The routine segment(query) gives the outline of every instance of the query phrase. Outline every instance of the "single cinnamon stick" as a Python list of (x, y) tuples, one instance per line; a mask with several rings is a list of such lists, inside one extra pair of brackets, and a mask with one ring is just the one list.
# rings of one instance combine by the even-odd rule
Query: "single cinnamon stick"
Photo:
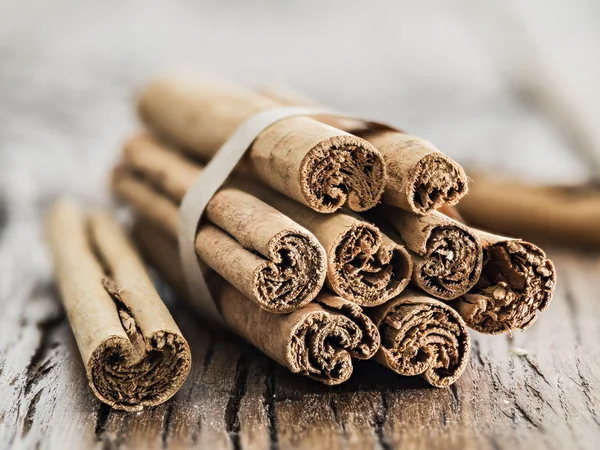
[[(233, 180), (229, 184), (263, 201), (311, 232), (326, 250), (327, 270), (326, 284), (335, 293), (359, 305), (370, 306), (381, 304), (399, 294), (409, 282), (412, 267), (411, 259), (403, 246), (394, 242), (374, 226), (348, 214), (338, 213), (323, 215), (293, 201), (262, 185), (248, 181), (244, 182)], [(145, 136), (139, 136), (128, 141), (124, 150), (124, 165), (178, 203), (202, 171), (201, 167), (186, 159), (155, 139)]]
[(428, 383), (436, 387), (445, 387), (456, 382), (465, 369), (468, 362), (470, 350), (470, 338), (465, 324), (459, 315), (449, 306), (439, 301), (413, 290), (406, 290), (399, 296), (383, 305), (368, 310), (368, 314), (379, 328), (381, 339), (381, 346), (376, 355), (376, 360), (397, 373), (407, 376), (421, 375)]
[[(305, 117), (291, 117), (277, 122), (260, 133), (248, 152), (248, 164), (262, 181), (287, 196), (320, 212), (333, 212), (346, 204), (351, 210), (360, 211), (370, 209), (380, 201), (385, 181), (385, 166), (380, 153), (369, 143), (352, 135)], [(156, 79), (144, 89), (139, 99), (138, 108), (140, 117), (155, 133), (179, 145), (202, 160), (208, 160), (243, 122), (254, 114), (277, 106), (277, 103), (242, 87), (221, 82), (177, 77)]]
[(191, 357), (189, 346), (158, 295), (141, 262), (122, 230), (110, 216), (104, 213), (95, 213), (86, 218), (75, 204), (64, 201), (53, 205), (48, 216), (47, 227), (48, 241), (53, 254), (55, 271), (63, 303), (83, 360), (91, 389), (98, 399), (114, 408), (129, 411), (141, 410), (145, 406), (153, 406), (163, 403), (175, 394), (184, 382), (190, 371)]
[(468, 292), (475, 284), (481, 275), (483, 256), (482, 246), (474, 233), (467, 227), (438, 212), (434, 212), (426, 216), (417, 216), (406, 211), (385, 205), (376, 211), (372, 215), (380, 214), (399, 235), (402, 241), (412, 253), (414, 268), (412, 278), (413, 283), (428, 294), (443, 300), (450, 300), (455, 299)]
[(497, 334), (519, 329), (523, 330), (531, 326), (537, 318), (537, 311), (542, 312), (549, 306), (556, 283), (556, 272), (552, 263), (541, 249), (530, 243), (522, 240), (507, 238), (472, 229), (482, 243), (484, 255), (484, 260), (481, 278), (469, 292), (452, 304), (465, 321), (469, 327), (486, 334)]
[[(462, 167), (438, 150), (428, 141), (406, 133), (384, 129), (372, 129), (363, 121), (332, 116), (318, 116), (319, 121), (356, 135), (371, 143), (381, 154), (385, 162), (387, 174), (383, 203), (398, 207), (418, 215), (424, 215), (445, 205), (455, 205), (468, 192), (468, 179)], [(280, 91), (264, 89), (260, 93), (281, 105), (316, 105), (313, 101), (303, 98), (288, 91)]]
[[(209, 203), (206, 212), (207, 221), (199, 226), (195, 242), (196, 251), (199, 257), (262, 308), (272, 313), (288, 313), (311, 302), (319, 292), (325, 280), (326, 258), (324, 250), (312, 234), (273, 208), (247, 193), (231, 188), (218, 192)], [(112, 185), (115, 193), (130, 204), (140, 214), (155, 223), (172, 236), (177, 236), (179, 229), (179, 212), (176, 204), (126, 170), (118, 169), (114, 171)]]
[[(223, 279), (216, 274), (208, 279), (212, 293), (225, 322), (233, 332), (241, 336), (264, 353), (291, 371), (314, 379), (329, 385), (342, 383), (349, 378), (353, 370), (352, 358), (367, 359), (373, 356), (377, 350), (380, 340), (378, 331), (370, 319), (362, 313), (360, 307), (339, 297), (323, 292), (317, 297), (316, 301), (287, 315), (271, 314), (260, 308)], [(134, 238), (151, 263), (168, 282), (181, 293), (186, 293), (175, 241), (150, 224), (139, 222), (134, 229)]]
[(520, 236), (538, 243), (547, 242), (556, 245), (566, 245), (590, 248), (600, 248), (600, 189), (596, 186), (537, 186), (516, 180), (502, 179), (489, 175), (482, 174), (473, 178), (472, 189), (459, 206), (460, 213), (469, 224), (489, 230), (514, 236)]

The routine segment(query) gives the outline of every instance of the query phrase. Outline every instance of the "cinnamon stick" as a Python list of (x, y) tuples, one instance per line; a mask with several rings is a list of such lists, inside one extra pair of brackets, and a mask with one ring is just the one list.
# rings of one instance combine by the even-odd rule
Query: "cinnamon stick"
[(600, 188), (591, 185), (569, 186), (551, 186), (535, 185), (516, 180), (502, 179), (489, 175), (482, 174), (474, 178), (472, 189), (459, 206), (459, 211), (468, 223), (489, 230), (514, 236), (520, 236), (538, 243), (545, 242), (554, 244), (590, 248), (600, 248)]
[(83, 360), (91, 389), (99, 400), (117, 409), (133, 411), (163, 403), (175, 394), (184, 382), (190, 371), (191, 357), (189, 346), (158, 295), (141, 262), (125, 235), (113, 219), (105, 213), (95, 213), (85, 217), (75, 204), (64, 201), (56, 204), (51, 208), (47, 223), (48, 241), (53, 255), (55, 271), (63, 303)]
[(393, 229), (397, 231), (402, 241), (411, 252), (414, 266), (412, 280), (415, 285), (430, 295), (443, 300), (450, 300), (455, 299), (466, 293), (475, 285), (481, 275), (483, 256), (482, 247), (476, 235), (467, 227), (438, 212), (434, 212), (426, 216), (417, 216), (406, 211), (385, 205), (372, 215), (380, 213)]
[[(230, 184), (263, 201), (311, 232), (325, 249), (327, 265), (326, 285), (337, 294), (359, 305), (370, 306), (381, 304), (400, 293), (408, 283), (412, 268), (410, 257), (403, 246), (394, 242), (376, 227), (348, 214), (338, 213), (324, 215), (293, 201), (262, 185), (248, 181), (243, 182), (232, 180)], [(139, 136), (128, 141), (124, 150), (124, 165), (179, 203), (203, 169), (155, 139), (145, 136)]]
[[(445, 205), (455, 205), (468, 192), (468, 179), (462, 167), (437, 149), (428, 141), (406, 133), (379, 128), (373, 130), (365, 121), (329, 116), (318, 116), (319, 121), (356, 135), (366, 140), (379, 150), (385, 162), (387, 174), (383, 203), (398, 207), (418, 215), (424, 215)], [(266, 89), (262, 89), (260, 93), (281, 105), (295, 106), (300, 105), (314, 106), (314, 102), (293, 93)]]
[[(313, 303), (286, 315), (271, 314), (260, 308), (223, 279), (215, 275), (208, 280), (212, 293), (225, 322), (233, 332), (245, 339), (267, 355), (294, 373), (300, 374), (330, 385), (342, 383), (349, 378), (353, 370), (352, 358), (367, 359), (373, 356), (379, 346), (379, 333), (370, 319), (362, 313), (359, 306), (323, 291)], [(139, 222), (134, 229), (134, 238), (151, 263), (174, 288), (185, 294), (184, 284), (175, 241), (150, 224)]]
[[(324, 284), (326, 259), (324, 251), (314, 236), (294, 222), (260, 200), (242, 191), (232, 188), (226, 188), (218, 192), (209, 202), (206, 212), (207, 222), (201, 224), (196, 235), (195, 248), (199, 257), (262, 308), (272, 313), (288, 313), (311, 302)], [(155, 223), (171, 236), (176, 237), (179, 230), (179, 213), (177, 205), (127, 170), (117, 169), (113, 175), (113, 189), (117, 195), (128, 202), (140, 214)]]
[(378, 327), (381, 335), (381, 346), (376, 355), (377, 361), (399, 374), (407, 376), (420, 375), (430, 384), (436, 387), (445, 387), (457, 381), (467, 366), (470, 350), (470, 338), (465, 324), (459, 315), (448, 305), (413, 290), (406, 290), (401, 295), (381, 306), (368, 310), (369, 315)]
[(522, 240), (503, 237), (473, 229), (483, 246), (484, 260), (481, 278), (469, 293), (458, 299), (453, 305), (465, 321), (469, 327), (486, 334), (497, 334), (519, 329), (524, 330), (531, 326), (538, 317), (538, 312), (542, 312), (549, 306), (556, 283), (556, 272), (552, 263), (541, 249), (530, 243)]
[[(305, 117), (291, 117), (277, 122), (260, 133), (248, 152), (247, 162), (250, 167), (263, 182), (287, 196), (320, 212), (333, 212), (346, 204), (351, 210), (360, 211), (370, 209), (380, 201), (385, 181), (385, 166), (380, 153), (369, 143), (350, 134)], [(211, 159), (220, 147), (241, 124), (255, 113), (276, 107), (277, 103), (239, 86), (215, 81), (177, 77), (156, 79), (144, 89), (139, 99), (138, 109), (140, 117), (152, 130), (164, 138), (179, 145), (203, 161)]]

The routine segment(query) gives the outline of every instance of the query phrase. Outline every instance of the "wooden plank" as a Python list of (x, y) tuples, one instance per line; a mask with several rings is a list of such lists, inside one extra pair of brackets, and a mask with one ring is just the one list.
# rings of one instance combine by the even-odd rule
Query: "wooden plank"
[[(9, 253), (25, 281), (8, 285), (10, 297), (2, 296), (7, 326), (2, 328), (2, 368), (0, 388), (3, 401), (1, 442), (31, 447), (43, 442), (45, 448), (64, 448), (65, 442), (76, 448), (82, 445), (139, 448), (180, 448), (212, 444), (214, 448), (302, 448), (309, 444), (338, 448), (392, 448), (397, 446), (432, 448), (502, 448), (545, 445), (550, 448), (570, 448), (575, 442), (583, 448), (594, 442), (600, 429), (599, 403), (598, 320), (600, 305), (595, 300), (595, 281), (600, 271), (600, 258), (596, 255), (575, 255), (565, 251), (552, 252), (561, 280), (551, 307), (531, 329), (512, 338), (475, 335), (471, 363), (464, 376), (453, 388), (440, 390), (427, 387), (421, 380), (398, 377), (374, 362), (359, 363), (351, 380), (345, 385), (329, 388), (289, 373), (238, 340), (206, 333), (185, 307), (177, 307), (174, 312), (192, 347), (194, 358), (192, 375), (181, 391), (168, 404), (137, 414), (124, 414), (100, 405), (90, 393), (75, 344), (49, 279), (45, 263), (31, 264), (31, 259), (10, 245), (28, 223), (8, 223), (2, 248), (2, 258)], [(515, 353), (515, 349), (525, 349), (526, 354)]]
[(5, 274), (14, 273), (19, 275), (4, 279), (0, 293), (0, 306), (4, 312), (3, 323), (0, 329), (0, 360), (3, 364), (0, 376), (0, 395), (2, 399), (0, 435), (0, 443), (10, 446), (34, 447), (43, 441), (50, 447), (64, 444), (62, 448), (77, 448), (83, 443), (90, 443), (93, 439), (93, 430), (88, 425), (94, 422), (95, 402), (87, 386), (83, 368), (67, 322), (49, 278), (49, 266), (40, 254), (31, 254), (26, 247), (21, 247), (22, 237), (34, 235), (38, 229), (37, 220), (9, 221), (0, 248), (0, 266)]
[(311, 448), (324, 448), (335, 450), (343, 448), (342, 427), (337, 419), (335, 411), (331, 406), (331, 389), (314, 381), (306, 380), (299, 376), (291, 374), (277, 365), (274, 369), (274, 391), (275, 399), (274, 412), (277, 434), (277, 442), (280, 448), (290, 449)]
[(238, 412), (235, 421), (235, 430), (238, 434), (234, 448), (268, 450), (276, 446), (276, 436), (275, 419), (273, 410), (274, 404), (274, 389), (273, 363), (266, 357), (256, 350), (248, 347), (245, 350), (249, 363), (243, 394), (239, 400)]
[[(592, 148), (599, 138), (593, 122), (600, 109), (590, 87), (599, 66), (585, 55), (598, 53), (590, 18), (580, 20), (583, 9), (558, 2), (488, 2), (431, 0), (403, 9), (402, 18), (389, 13), (397, 2), (387, 1), (369, 8), (378, 21), (367, 21), (350, 8), (315, 1), (294, 5), (294, 24), (287, 23), (288, 12), (256, 8), (245, 21), (232, 20), (228, 8), (216, 8), (195, 17), (193, 2), (140, 7), (140, 0), (128, 0), (121, 10), (102, 5), (75, 6), (66, 0), (53, 4), (53, 14), (30, 15), (20, 2), (1, 2), (0, 15), (12, 19), (0, 32), (0, 147), (0, 190), (0, 448), (201, 448), (232, 449), (321, 448), (485, 448), (595, 448), (600, 434), (600, 304), (596, 299), (600, 256), (553, 252), (559, 271), (559, 285), (553, 304), (534, 327), (511, 338), (473, 335), (472, 359), (464, 376), (452, 389), (431, 389), (420, 380), (397, 377), (374, 362), (359, 363), (349, 383), (332, 389), (289, 373), (237, 339), (215, 335), (203, 329), (184, 306), (175, 306), (174, 313), (192, 348), (194, 362), (189, 380), (169, 403), (137, 414), (123, 414), (100, 404), (90, 392), (73, 338), (53, 288), (40, 230), (41, 212), (56, 193), (73, 192), (97, 202), (105, 199), (104, 178), (118, 147), (118, 137), (132, 129), (130, 93), (149, 69), (175, 57), (216, 67), (221, 72), (264, 84), (264, 65), (271, 65), (273, 53), (281, 57), (272, 75), (335, 106), (390, 120), (426, 137), (465, 162), (547, 179), (575, 179), (588, 171), (571, 153), (582, 134)], [(552, 102), (534, 102), (523, 93), (521, 73), (511, 69), (524, 67), (550, 73), (541, 95), (555, 87), (579, 119), (579, 126), (555, 120)], [(545, 45), (541, 66), (520, 34), (499, 19), (501, 11), (515, 12), (535, 46)], [(253, 51), (238, 62), (214, 46), (215, 38), (225, 36), (234, 44)], [(145, 27), (130, 46), (123, 44), (131, 14), (139, 14)], [(308, 59), (288, 49), (309, 45), (313, 51)], [(154, 31), (167, 23), (178, 23), (167, 36)], [(357, 55), (369, 55), (369, 65), (352, 64)], [(338, 47), (336, 59), (322, 42), (332, 42)], [(282, 39), (264, 39), (257, 29), (264, 29)], [(371, 24), (377, 28), (365, 33), (347, 33)], [(392, 59), (380, 42), (394, 42)], [(319, 77), (314, 76), (314, 61), (319, 61)], [(593, 0), (581, 0), (587, 9)]]

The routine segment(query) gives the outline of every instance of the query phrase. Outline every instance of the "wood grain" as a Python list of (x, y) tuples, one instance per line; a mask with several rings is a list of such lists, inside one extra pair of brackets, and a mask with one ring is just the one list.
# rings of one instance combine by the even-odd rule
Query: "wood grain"
[[(506, 448), (527, 446), (570, 449), (576, 443), (592, 442), (600, 427), (599, 397), (600, 371), (597, 344), (600, 327), (594, 318), (600, 316), (600, 305), (594, 301), (593, 282), (600, 272), (600, 257), (593, 255), (573, 255), (563, 251), (552, 253), (562, 278), (553, 306), (531, 330), (510, 338), (474, 335), (473, 356), (465, 375), (450, 389), (432, 389), (420, 380), (399, 377), (372, 362), (360, 363), (353, 378), (345, 385), (329, 388), (291, 374), (239, 340), (206, 332), (192, 311), (175, 300), (171, 309), (196, 355), (192, 373), (183, 388), (170, 402), (134, 415), (113, 410), (95, 400), (89, 390), (79, 358), (72, 357), (77, 350), (67, 322), (57, 306), (57, 296), (49, 282), (23, 291), (18, 303), (16, 345), (3, 345), (1, 382), (3, 399), (1, 443), (28, 447), (63, 448), (68, 447), (187, 448), (191, 446), (231, 449), (261, 448), (440, 448)], [(8, 339), (3, 330), (3, 344)]]
[[(600, 112), (600, 104), (585, 95), (595, 84), (572, 85), (584, 74), (576, 61), (585, 59), (590, 73), (598, 73), (599, 61), (572, 51), (572, 42), (584, 43), (588, 54), (599, 54), (597, 35), (597, 20), (579, 20), (594, 0), (571, 2), (489, 2), (430, 0), (409, 7), (402, 2), (379, 1), (361, 13), (344, 2), (299, 2), (282, 11), (263, 0), (240, 16), (231, 14), (231, 2), (209, 8), (190, 0), (168, 3), (127, 0), (114, 4), (32, 0), (0, 0), (0, 17), (11, 17), (0, 29), (0, 377), (0, 448), (80, 449), (127, 448), (154, 449), (364, 449), (420, 448), (469, 449), (596, 448), (600, 433), (600, 307), (597, 297), (600, 255), (549, 249), (560, 277), (553, 304), (527, 332), (508, 337), (474, 335), (470, 365), (458, 383), (449, 389), (431, 389), (421, 380), (398, 377), (372, 361), (360, 363), (348, 384), (330, 388), (291, 374), (240, 340), (212, 333), (183, 303), (169, 297), (168, 305), (191, 346), (194, 361), (191, 374), (181, 390), (167, 404), (135, 414), (121, 413), (99, 403), (91, 394), (70, 328), (57, 298), (39, 226), (46, 207), (56, 195), (67, 192), (94, 203), (107, 202), (106, 173), (117, 155), (122, 137), (135, 130), (130, 93), (157, 69), (175, 62), (212, 68), (222, 75), (261, 84), (278, 79), (324, 103), (387, 120), (431, 140), (452, 157), (479, 169), (493, 168), (546, 180), (574, 179), (589, 175), (589, 152), (599, 152), (589, 119)], [(552, 102), (534, 101), (523, 86), (528, 67), (551, 74), (539, 90), (541, 100), (557, 82), (575, 118), (587, 114), (585, 123), (565, 123)], [(216, 45), (226, 36), (237, 56)], [(369, 64), (354, 64), (356, 55), (369, 55)], [(579, 30), (563, 43), (564, 30)], [(561, 65), (561, 55), (568, 55), (569, 65)]]

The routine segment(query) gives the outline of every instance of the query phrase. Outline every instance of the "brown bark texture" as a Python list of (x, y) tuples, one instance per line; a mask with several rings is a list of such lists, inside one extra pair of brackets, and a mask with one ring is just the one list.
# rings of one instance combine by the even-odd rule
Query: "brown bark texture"
[(378, 327), (381, 335), (381, 346), (376, 356), (377, 361), (401, 375), (410, 376), (420, 375), (430, 384), (437, 387), (445, 387), (457, 381), (467, 366), (470, 350), (470, 339), (466, 325), (459, 315), (448, 305), (414, 290), (407, 290), (399, 296), (385, 304), (369, 310), (368, 313)]
[(414, 266), (412, 278), (413, 284), (432, 296), (446, 301), (455, 299), (469, 291), (480, 278), (483, 258), (482, 247), (477, 236), (466, 226), (442, 214), (435, 211), (426, 216), (417, 216), (401, 209), (385, 205), (372, 215), (379, 214), (398, 234), (401, 240), (412, 255)]
[(53, 256), (55, 272), (63, 304), (83, 360), (91, 389), (101, 401), (117, 409), (133, 411), (163, 403), (175, 394), (186, 379), (191, 367), (191, 353), (187, 343), (156, 291), (140, 259), (125, 234), (111, 216), (103, 212), (95, 212), (86, 216), (75, 203), (60, 201), (51, 207), (47, 222), (47, 238)]
[(508, 238), (473, 229), (483, 246), (484, 258), (481, 278), (471, 290), (453, 304), (469, 327), (486, 334), (496, 334), (526, 329), (532, 325), (538, 317), (538, 313), (548, 309), (556, 284), (556, 271), (552, 262), (539, 247), (522, 240)]

